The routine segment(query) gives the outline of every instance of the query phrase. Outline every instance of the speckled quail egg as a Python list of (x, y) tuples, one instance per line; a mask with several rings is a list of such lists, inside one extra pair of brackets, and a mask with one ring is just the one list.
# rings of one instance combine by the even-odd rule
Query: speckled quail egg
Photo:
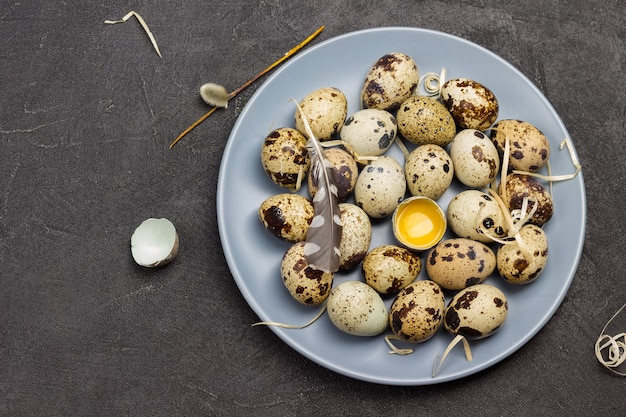
[(361, 262), (368, 252), (371, 243), (372, 235), (372, 226), (369, 216), (359, 207), (350, 203), (340, 203), (340, 216), (342, 224), (342, 232), (340, 244), (340, 252), (339, 267), (344, 270), (350, 270), (354, 268)]
[(502, 278), (513, 284), (527, 284), (535, 280), (545, 268), (548, 257), (548, 242), (547, 237), (542, 228), (532, 224), (526, 224), (520, 228), (519, 234), (523, 243), (523, 249), (516, 240), (501, 246), (498, 250), (496, 255), (497, 259), (497, 268)]
[(294, 191), (298, 190), (310, 166), (310, 157), (307, 148), (307, 139), (298, 131), (292, 128), (285, 127), (274, 130), (267, 135), (263, 142), (261, 152), (261, 159), (264, 170), (273, 182), (282, 187)]
[(417, 280), (400, 291), (391, 306), (389, 316), (389, 327), (395, 335), (403, 340), (413, 343), (420, 343), (426, 341), (436, 334), (442, 323), (445, 306), (444, 292), (438, 284), (429, 280)]
[(258, 211), (258, 216), (264, 227), (275, 236), (283, 240), (291, 242), (297, 242), (304, 241), (310, 224), (314, 216), (314, 208), (312, 202), (308, 199), (298, 194), (288, 193), (281, 193), (267, 198), (261, 204)]
[[(359, 174), (358, 166), (351, 154), (340, 148), (328, 148), (323, 151), (326, 158), (333, 167), (333, 174), (334, 182), (337, 188), (338, 198), (340, 202), (346, 201), (353, 191)], [(308, 177), (308, 189), (311, 197), (314, 197), (318, 188), (318, 183), (314, 180), (311, 169), (309, 170)]]
[(444, 325), (446, 330), (451, 334), (464, 336), (469, 339), (480, 339), (489, 336), (502, 326), (508, 316), (508, 302), (503, 292), (495, 286), (484, 284), (477, 284), (460, 291), (452, 298), (445, 311)]
[(429, 144), (435, 144), (445, 148), (453, 139), (457, 131), (455, 122), (447, 108), (438, 100), (432, 97), (424, 96), (412, 96), (402, 103), (397, 112), (398, 131), (408, 141), (418, 145)]
[(376, 108), (391, 111), (397, 110), (401, 103), (415, 93), (419, 83), (419, 72), (418, 67), (414, 60), (407, 54), (399, 52), (392, 52), (381, 57), (374, 63), (367, 73), (361, 92), (361, 99), (365, 108)]
[(543, 185), (536, 178), (529, 175), (521, 174), (509, 174), (506, 179), (505, 184), (499, 184), (499, 194), (510, 211), (519, 210), (523, 207), (524, 198), (528, 198), (528, 212), (532, 208), (534, 204), (537, 204), (537, 208), (534, 214), (529, 220), (530, 223), (540, 226), (542, 226), (551, 219), (554, 211), (553, 201), (549, 193)]
[(383, 155), (371, 162), (361, 170), (354, 191), (355, 202), (360, 207), (372, 218), (383, 218), (391, 215), (399, 204), (404, 198), (406, 191), (406, 182), (403, 170), (399, 163), (390, 156)]
[[(300, 101), (300, 105), (302, 112), (306, 115), (312, 132), (317, 139), (321, 141), (329, 140), (338, 134), (344, 123), (347, 114), (348, 106), (346, 96), (340, 89), (333, 87), (325, 87), (313, 91), (306, 96)], [(306, 133), (301, 113), (297, 110), (294, 117), (296, 129), (304, 135), (308, 137)]]
[(430, 251), (425, 261), (427, 274), (431, 279), (445, 289), (452, 290), (459, 290), (482, 282), (493, 273), (496, 267), (496, 256), (489, 246), (471, 239), (459, 238), (452, 238), (440, 242)]
[(426, 144), (418, 147), (411, 151), (405, 162), (404, 170), (408, 189), (411, 195), (416, 196), (425, 196), (433, 199), (437, 199), (444, 194), (451, 184), (454, 176), (454, 166), (451, 158), (445, 149), (440, 146), (433, 144)]
[(494, 180), (498, 173), (500, 165), (499, 155), (495, 146), (487, 136), (479, 130), (471, 129), (463, 129), (455, 137), (450, 147), (450, 156), (454, 165), (455, 175), (460, 182), (470, 187), (474, 187), (478, 188), (486, 186)]
[(304, 253), (304, 248), (305, 242), (298, 242), (291, 246), (285, 253), (281, 261), (280, 270), (281, 276), (284, 284), (291, 296), (300, 303), (311, 306), (317, 306), (324, 302), (330, 294), (334, 278), (334, 274), (311, 267), (306, 260)]
[(408, 285), (415, 281), (421, 270), (422, 265), (420, 257), (415, 253), (405, 248), (394, 245), (381, 245), (369, 251), (363, 260), (362, 269), (363, 275), (366, 283), (378, 292), (382, 294), (396, 294)]
[(380, 334), (385, 331), (388, 325), (388, 311), (386, 306), (380, 295), (374, 290), (366, 284), (360, 281), (346, 281), (333, 288), (327, 302), (327, 312), (330, 320), (338, 329), (352, 335), (359, 336), (374, 336)]
[(397, 131), (397, 123), (396, 119), (390, 112), (380, 109), (363, 109), (356, 112), (347, 118), (340, 132), (340, 138), (354, 149), (357, 154), (361, 156), (376, 156), (381, 155), (387, 151), (395, 139)]
[(465, 78), (457, 78), (446, 81), (441, 89), (440, 94), (441, 100), (452, 116), (459, 128), (470, 129), (484, 130), (488, 128), (496, 121), (499, 110), (498, 100), (492, 91), (480, 83), (476, 81)]
[(509, 227), (505, 216), (496, 200), (488, 194), (479, 190), (469, 189), (460, 192), (452, 198), (448, 204), (447, 211), (447, 221), (450, 228), (457, 236), (476, 240), (484, 243), (488, 243), (494, 240), (490, 237), (503, 238), (507, 236)]
[(536, 127), (528, 122), (512, 119), (499, 120), (495, 125), (493, 125), (491, 132), (491, 138), (496, 147), (501, 155), (504, 155), (505, 143), (507, 136), (510, 144), (509, 160), (509, 164), (512, 169), (530, 172), (536, 172), (546, 165), (550, 155), (550, 145), (546, 136)]

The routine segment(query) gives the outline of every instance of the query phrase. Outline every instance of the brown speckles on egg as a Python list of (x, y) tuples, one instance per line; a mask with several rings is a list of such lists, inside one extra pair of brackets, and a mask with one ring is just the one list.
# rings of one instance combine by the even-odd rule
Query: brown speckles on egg
[(319, 305), (328, 298), (332, 285), (334, 274), (321, 271), (310, 266), (304, 257), (304, 242), (300, 242), (291, 246), (283, 256), (280, 269), (281, 277), (286, 288), (293, 298), (302, 304), (315, 306)]
[(340, 250), (340, 256), (339, 265), (342, 270), (350, 270), (356, 267), (364, 258), (370, 246), (372, 235), (372, 226), (368, 215), (359, 206), (349, 203), (340, 203), (340, 214), (342, 225), (342, 234), (339, 248)]
[(450, 113), (459, 127), (463, 129), (468, 129), (484, 130), (488, 128), (496, 121), (499, 110), (499, 104), (493, 92), (482, 84), (475, 81), (464, 78), (459, 78), (446, 81), (441, 90), (441, 98), (443, 103)]
[(431, 281), (416, 281), (400, 291), (392, 305), (389, 316), (389, 324), (392, 331), (395, 335), (409, 342), (418, 343), (428, 340), (434, 335), (440, 326), (443, 320), (443, 313), (445, 306), (445, 302), (443, 294), (437, 284)]
[(496, 269), (496, 257), (492, 250), (483, 243), (463, 238), (453, 238), (441, 242), (432, 249), (427, 258), (426, 270), (429, 277), (443, 288), (451, 290), (459, 290), (483, 281)]
[(270, 132), (263, 142), (261, 150), (261, 160), (264, 171), (273, 182), (282, 187), (293, 191), (297, 191), (299, 186), (299, 181), (308, 170), (310, 165), (310, 156), (307, 149), (307, 140), (301, 133), (294, 129), (290, 128), (279, 128)]
[(544, 167), (550, 155), (550, 145), (546, 136), (535, 126), (530, 123), (524, 121), (512, 119), (499, 120), (493, 127), (496, 128), (491, 131), (491, 139), (496, 146), (501, 157), (504, 153), (506, 137), (510, 143), (510, 165), (512, 169), (531, 172), (535, 172)]
[(498, 152), (494, 144), (489, 140), (482, 133), (472, 129), (464, 129), (457, 133), (450, 147), (450, 156), (453, 163), (456, 177), (464, 184), (471, 187), (477, 188), (486, 186), (494, 180), (498, 172), (500, 166), (500, 162)]
[(312, 202), (299, 194), (283, 193), (268, 197), (260, 206), (258, 212), (258, 216), (265, 229), (278, 238), (291, 242), (298, 242), (304, 240), (310, 224), (314, 215), (314, 211)]
[(433, 144), (425, 144), (417, 147), (411, 152), (405, 162), (404, 171), (409, 192), (414, 196), (424, 196), (435, 200), (442, 196), (451, 184), (454, 176), (453, 162), (446, 150), (440, 146)]
[(527, 284), (537, 279), (544, 269), (547, 262), (548, 254), (548, 244), (547, 237), (542, 228), (532, 224), (526, 224), (520, 230), (519, 237), (524, 243), (524, 249), (519, 245), (518, 241), (513, 241), (500, 247), (497, 252), (497, 268), (501, 276), (510, 283), (517, 284)]
[(552, 199), (549, 193), (541, 183), (535, 178), (529, 175), (519, 174), (511, 174), (507, 176), (504, 189), (500, 186), (500, 193), (509, 210), (521, 209), (524, 203), (524, 199), (526, 198), (537, 203), (537, 209), (528, 222), (539, 226), (542, 226), (550, 220), (553, 214), (554, 208)]
[(476, 284), (458, 292), (450, 301), (444, 313), (444, 325), (447, 331), (453, 334), (462, 335), (469, 339), (479, 339), (489, 336), (502, 326), (508, 315), (508, 303), (503, 292), (495, 286), (484, 284)]
[(400, 52), (393, 52), (382, 56), (372, 65), (367, 74), (361, 92), (361, 99), (365, 107), (393, 111), (397, 110), (402, 102), (413, 94), (417, 88), (419, 81), (419, 73), (417, 65), (413, 59), (408, 55)]
[(416, 279), (420, 272), (422, 267), (421, 259), (414, 253), (406, 248), (394, 245), (382, 245), (371, 250), (363, 259), (362, 270), (365, 282), (381, 294), (395, 294), (410, 284)]

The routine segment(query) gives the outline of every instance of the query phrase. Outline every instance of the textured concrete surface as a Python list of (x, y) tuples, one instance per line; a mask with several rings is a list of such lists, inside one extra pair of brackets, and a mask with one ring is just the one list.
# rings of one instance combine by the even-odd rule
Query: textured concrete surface
[[(272, 1), (12, 2), (4, 0), (0, 9), (0, 357), (0, 416), (58, 415), (208, 415), (212, 416), (391, 415), (616, 415), (625, 405), (625, 380), (607, 373), (597, 362), (592, 347), (606, 320), (626, 301), (626, 288), (623, 270), (624, 241), (626, 80), (624, 76), (626, 49), (626, 4), (622, 0), (478, 1)], [(215, 201), (219, 165), (224, 145), (238, 114), (260, 83), (243, 92), (226, 111), (206, 122), (172, 151), (167, 145), (181, 130), (207, 109), (197, 96), (198, 85), (211, 80), (235, 87), (322, 24), (327, 27), (316, 42), (355, 30), (383, 26), (426, 27), (460, 36), (494, 51), (525, 73), (554, 105), (569, 130), (583, 165), (588, 201), (587, 237), (578, 271), (562, 306), (536, 337), (508, 359), (476, 375), (450, 383), (418, 387), (381, 386), (347, 378), (320, 367), (291, 349), (269, 331), (251, 331), (249, 324), (258, 319), (238, 291), (224, 259), (218, 235)], [(158, 273), (135, 266), (128, 248), (131, 231), (145, 218), (156, 216), (170, 217), (183, 237), (179, 259)], [(158, 58), (135, 20), (111, 28), (103, 20), (120, 18), (131, 9), (143, 15), (156, 37), (164, 57)]]

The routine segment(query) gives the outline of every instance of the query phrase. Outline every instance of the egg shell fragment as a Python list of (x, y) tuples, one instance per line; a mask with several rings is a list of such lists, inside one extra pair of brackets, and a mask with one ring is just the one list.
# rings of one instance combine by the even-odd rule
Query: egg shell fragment
[(377, 156), (381, 155), (387, 151), (395, 139), (397, 132), (397, 122), (395, 117), (387, 111), (380, 109), (363, 109), (356, 112), (347, 118), (340, 132), (340, 138), (354, 149), (359, 156)]
[[(353, 191), (359, 174), (358, 166), (351, 154), (340, 148), (328, 148), (323, 151), (327, 160), (333, 168), (333, 177), (337, 190), (338, 198), (340, 202), (346, 201)], [(308, 189), (312, 198), (317, 193), (318, 183), (313, 179), (312, 170), (308, 171)]]
[(522, 174), (510, 174), (506, 177), (505, 184), (499, 184), (499, 193), (509, 210), (509, 211), (518, 210), (523, 207), (524, 198), (529, 198), (529, 212), (535, 202), (537, 205), (537, 209), (533, 215), (529, 220), (530, 223), (540, 226), (544, 225), (551, 219), (554, 212), (554, 206), (552, 198), (547, 189), (533, 176)]
[(445, 300), (443, 291), (439, 285), (429, 280), (420, 280), (412, 283), (400, 291), (391, 306), (389, 316), (389, 325), (394, 335), (408, 342), (415, 343), (421, 343), (434, 336), (442, 324), (445, 307)]
[[(542, 228), (532, 224), (526, 224), (520, 228), (519, 233), (524, 246), (524, 251), (516, 241), (500, 246), (496, 254), (497, 262), (497, 268), (502, 278), (511, 283), (516, 284), (528, 284), (538, 278), (541, 273), (545, 268), (548, 257), (548, 240), (546, 235)], [(528, 258), (524, 254), (526, 251)]]
[(298, 194), (288, 193), (281, 193), (267, 198), (261, 204), (258, 211), (258, 216), (265, 229), (280, 239), (290, 242), (297, 242), (304, 241), (310, 224), (314, 216), (314, 208), (311, 200)]
[(493, 273), (496, 267), (496, 257), (492, 249), (483, 243), (463, 238), (453, 238), (439, 242), (429, 253), (425, 261), (428, 276), (443, 288), (449, 290), (459, 290), (482, 282)]
[(388, 315), (388, 311), (386, 306), (379, 294), (366, 284), (360, 281), (346, 281), (333, 288), (327, 302), (327, 312), (331, 321), (338, 329), (349, 334), (357, 336), (374, 336), (380, 334), (385, 331), (388, 325), (387, 319)]
[(464, 129), (456, 135), (450, 147), (450, 154), (454, 167), (454, 172), (458, 180), (465, 185), (476, 188), (485, 187), (495, 179), (498, 173), (500, 166), (499, 156), (496, 147), (486, 135), (479, 130), (471, 129)]
[(459, 193), (450, 200), (447, 209), (447, 220), (451, 230), (459, 237), (471, 239), (485, 243), (494, 242), (490, 236), (498, 238), (503, 238), (507, 236), (509, 228), (505, 216), (496, 200), (488, 194), (479, 190), (469, 189)]
[(300, 184), (308, 171), (310, 164), (310, 156), (306, 146), (308, 141), (300, 132), (293, 128), (283, 127), (274, 130), (267, 135), (263, 142), (261, 152), (261, 159), (264, 170), (270, 179), (276, 184), (291, 191), (296, 191), (300, 188)]
[(410, 250), (394, 245), (381, 245), (369, 251), (363, 260), (362, 270), (365, 281), (368, 285), (381, 294), (396, 294), (416, 279), (420, 272), (422, 267), (422, 263), (420, 257)]
[(369, 216), (359, 207), (350, 203), (340, 203), (340, 216), (343, 227), (339, 249), (340, 251), (339, 267), (343, 270), (350, 270), (356, 267), (363, 259), (369, 250), (372, 237), (372, 226)]
[(144, 221), (136, 228), (131, 237), (131, 253), (136, 263), (145, 267), (154, 267), (167, 265), (175, 259), (178, 253), (179, 247), (179, 237), (175, 227), (172, 222), (165, 218), (151, 218)]
[(411, 96), (401, 104), (397, 112), (398, 132), (408, 141), (418, 145), (433, 144), (443, 147), (447, 146), (454, 138), (457, 131), (455, 122), (447, 108), (438, 100), (432, 97), (424, 96)]
[(529, 172), (536, 172), (545, 166), (549, 159), (550, 153), (550, 145), (546, 136), (536, 127), (528, 122), (512, 119), (507, 119), (499, 121), (492, 126), (491, 134), (491, 138), (501, 157), (504, 153), (506, 138), (508, 137), (510, 146), (509, 159), (509, 164), (512, 169)]
[(463, 129), (487, 130), (497, 119), (499, 108), (499, 104), (497, 99), (493, 92), (481, 83), (467, 78), (457, 78), (446, 81), (442, 87), (440, 93), (441, 100), (452, 116), (459, 127)]
[[(347, 115), (348, 107), (346, 96), (340, 89), (333, 87), (324, 87), (313, 91), (303, 98), (299, 103), (303, 113), (306, 115), (312, 132), (317, 139), (321, 141), (329, 140), (338, 134), (342, 127)], [(301, 132), (304, 136), (308, 137), (302, 118), (302, 114), (297, 110), (294, 117), (296, 129)]]
[(364, 167), (360, 173), (354, 191), (355, 202), (360, 207), (372, 218), (383, 218), (391, 215), (404, 198), (406, 191), (406, 182), (403, 169), (397, 161), (390, 156), (382, 155)]
[(411, 195), (416, 196), (424, 196), (435, 200), (442, 196), (452, 183), (454, 176), (454, 165), (452, 159), (445, 149), (438, 145), (432, 144), (425, 144), (417, 147), (411, 151), (405, 162), (404, 169), (408, 189)]
[(444, 326), (449, 333), (456, 335), (461, 335), (469, 339), (481, 339), (491, 335), (502, 326), (508, 316), (508, 302), (503, 292), (495, 286), (484, 284), (477, 284), (460, 291), (452, 298), (445, 311)]
[(401, 103), (413, 94), (417, 89), (419, 82), (419, 71), (416, 63), (411, 56), (401, 52), (394, 52), (384, 55), (377, 60), (368, 71), (361, 92), (361, 100), (365, 108), (375, 108), (389, 111), (393, 111), (397, 110)]
[(324, 302), (330, 294), (332, 287), (334, 277), (334, 273), (330, 273), (311, 267), (308, 263), (304, 255), (304, 246), (305, 242), (298, 242), (291, 246), (284, 255), (281, 261), (280, 271), (283, 282), (288, 291), (295, 300), (302, 304), (310, 306), (317, 306)]

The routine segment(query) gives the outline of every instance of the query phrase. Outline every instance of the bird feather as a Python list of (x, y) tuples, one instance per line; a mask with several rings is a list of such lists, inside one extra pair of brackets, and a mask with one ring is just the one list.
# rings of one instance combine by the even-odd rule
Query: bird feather
[(335, 272), (339, 269), (340, 245), (342, 230), (337, 186), (334, 181), (333, 167), (324, 155), (322, 147), (310, 128), (307, 118), (299, 104), (294, 100), (303, 122), (308, 139), (307, 146), (311, 155), (311, 173), (313, 181), (318, 184), (318, 189), (313, 199), (314, 211), (314, 217), (307, 232), (304, 253), (305, 258), (310, 266), (325, 272)]

